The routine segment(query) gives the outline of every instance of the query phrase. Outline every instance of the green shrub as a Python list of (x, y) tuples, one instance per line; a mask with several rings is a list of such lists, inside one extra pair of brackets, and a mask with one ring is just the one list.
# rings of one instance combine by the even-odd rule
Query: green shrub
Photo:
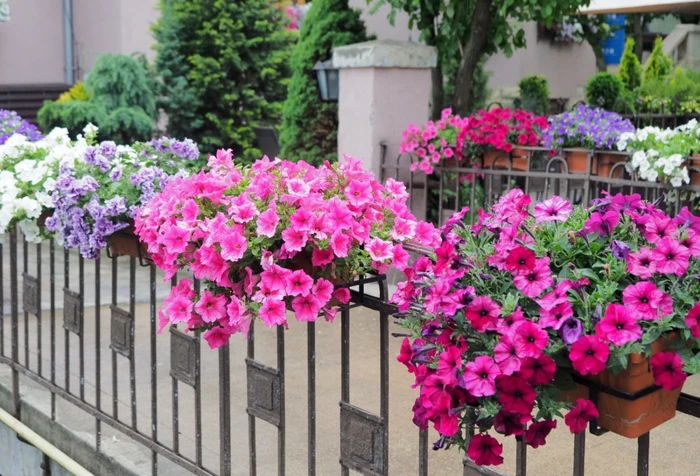
[(337, 135), (338, 119), (337, 104), (321, 101), (317, 84), (316, 74), (313, 68), (316, 63), (330, 58), (334, 47), (365, 41), (368, 39), (365, 26), (360, 17), (360, 12), (349, 7), (348, 0), (314, 0), (309, 11), (302, 24), (299, 40), (292, 57), (293, 74), (289, 86), (287, 99), (284, 105), (283, 120), (280, 139), (283, 157), (290, 160), (304, 160), (313, 164), (321, 164), (324, 160), (336, 161), (338, 156), (337, 145)]
[(657, 37), (655, 41), (654, 47), (649, 57), (644, 73), (644, 82), (656, 80), (662, 80), (667, 78), (671, 74), (673, 66), (672, 60), (663, 52), (661, 37)]
[(258, 159), (261, 153), (255, 144), (254, 126), (258, 124), (276, 124), (281, 116), (282, 102), (286, 96), (289, 73), (289, 58), (294, 36), (286, 30), (282, 10), (267, 0), (159, 0), (161, 16), (153, 27), (157, 56), (155, 64), (159, 79), (159, 103), (168, 115), (168, 133), (180, 137), (186, 136), (196, 141), (203, 152), (212, 152), (217, 148), (231, 148), (239, 158)]
[(614, 74), (603, 72), (595, 75), (590, 78), (586, 87), (586, 100), (590, 107), (601, 107), (608, 110), (613, 110), (623, 88), (621, 80)]
[(65, 127), (73, 137), (79, 134), (88, 123), (93, 123), (100, 129), (99, 136), (102, 140), (110, 139), (120, 143), (129, 143), (139, 140), (147, 140), (151, 138), (154, 131), (155, 99), (144, 64), (138, 59), (122, 55), (104, 54), (98, 58), (83, 87), (79, 83), (57, 101), (46, 101), (38, 113), (38, 122), (45, 132), (56, 127)]
[(526, 110), (538, 114), (546, 114), (549, 108), (549, 100), (550, 94), (547, 80), (544, 76), (538, 75), (530, 75), (522, 78), (519, 83), (519, 91), (521, 103), (521, 107)]
[(635, 42), (633, 38), (628, 38), (625, 44), (625, 48), (622, 56), (618, 73), (623, 84), (628, 91), (632, 91), (641, 85), (642, 77), (642, 69), (641, 64), (634, 51)]

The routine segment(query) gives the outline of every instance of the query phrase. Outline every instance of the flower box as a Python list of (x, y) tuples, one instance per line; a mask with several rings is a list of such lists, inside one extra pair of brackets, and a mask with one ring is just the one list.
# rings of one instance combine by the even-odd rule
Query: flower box
[[(666, 390), (655, 385), (649, 361), (645, 356), (637, 353), (630, 355), (628, 367), (617, 375), (607, 370), (597, 375), (583, 377), (574, 373), (573, 377), (576, 382), (576, 389), (564, 392), (564, 399), (574, 404), (579, 398), (594, 400), (599, 413), (596, 424), (601, 428), (628, 438), (637, 438), (673, 418), (676, 413), (676, 405), (683, 386), (672, 390)], [(670, 339), (661, 338), (652, 345), (652, 356), (667, 349), (672, 341), (677, 339), (679, 334), (675, 333)], [(591, 398), (594, 393), (596, 398)]]
[(592, 151), (588, 149), (579, 148), (565, 149), (562, 153), (567, 163), (569, 173), (586, 173), (589, 169), (589, 158), (592, 154)]
[(513, 170), (526, 171), (529, 169), (529, 156), (527, 151), (516, 148), (509, 153), (501, 150), (491, 149), (484, 153), (483, 158), (483, 168), (490, 169), (507, 169), (509, 168)]
[(135, 233), (133, 220), (131, 220), (128, 226), (116, 232), (109, 236), (108, 241), (107, 253), (108, 257), (113, 258), (124, 256), (138, 258), (142, 264), (148, 263), (152, 263), (152, 259), (145, 243), (141, 242)]
[(609, 178), (624, 178), (625, 170), (624, 164), (628, 161), (628, 155), (623, 153), (606, 152), (602, 151), (596, 151), (593, 157), (593, 174), (599, 176)]

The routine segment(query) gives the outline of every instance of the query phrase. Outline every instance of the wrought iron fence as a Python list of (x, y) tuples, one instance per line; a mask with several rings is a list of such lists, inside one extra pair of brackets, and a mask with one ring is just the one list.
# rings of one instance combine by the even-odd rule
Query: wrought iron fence
[[(395, 307), (388, 302), (388, 282), (386, 276), (369, 276), (349, 284), (352, 302), (340, 311), (340, 325), (289, 322), (295, 332), (251, 327), (249, 340), (235, 340), (216, 351), (203, 350), (201, 336), (174, 327), (158, 335), (158, 304), (178, 278), (159, 285), (160, 273), (152, 266), (142, 267), (136, 258), (116, 258), (87, 262), (52, 242), (31, 246), (12, 233), (0, 248), (0, 316), (0, 361), (9, 372), (15, 415), (20, 415), (22, 392), (35, 383), (49, 393), (51, 421), (63, 422), (76, 416), (95, 420), (90, 436), (98, 455), (108, 450), (115, 438), (125, 437), (148, 459), (149, 473), (174, 475), (183, 472), (206, 476), (240, 474), (350, 474), (350, 470), (365, 475), (450, 475), (463, 471), (465, 476), (501, 474), (458, 459), (455, 452), (430, 452), (428, 447), (437, 434), (412, 428), (409, 412), (415, 395), (409, 391), (410, 380), (402, 369), (389, 373), (399, 341), (391, 338)], [(570, 173), (566, 156), (551, 156), (541, 149), (533, 148), (492, 158), (489, 166), (438, 167), (432, 176), (410, 172), (407, 156), (383, 163), (383, 174), (405, 181), (411, 194), (411, 206), (427, 215), (434, 203), (438, 222), (462, 205), (472, 206), (471, 220), (478, 206), (490, 202), (515, 185), (539, 199), (557, 193), (584, 204), (603, 190), (640, 193), (649, 200), (664, 198), (666, 207), (694, 206), (698, 185), (674, 191), (664, 184), (638, 182), (625, 175), (624, 164), (614, 163), (604, 178), (592, 153), (588, 155), (586, 172)], [(574, 476), (584, 476), (586, 434), (575, 436), (572, 465)], [(649, 475), (649, 436), (638, 438), (638, 476)], [(683, 394), (678, 404), (678, 411), (700, 417), (700, 398)], [(520, 439), (515, 450), (515, 475), (527, 475), (527, 449)], [(351, 333), (360, 339), (351, 350)], [(590, 432), (601, 434), (594, 421)], [(389, 387), (401, 374), (405, 380)], [(390, 420), (392, 409), (401, 416)]]

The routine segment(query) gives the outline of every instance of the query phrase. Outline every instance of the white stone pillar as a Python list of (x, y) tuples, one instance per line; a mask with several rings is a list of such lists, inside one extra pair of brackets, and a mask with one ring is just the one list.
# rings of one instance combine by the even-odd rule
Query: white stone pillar
[(379, 40), (338, 47), (333, 50), (333, 66), (339, 69), (339, 113), (338, 148), (339, 153), (363, 159), (363, 166), (381, 178), (380, 142), (387, 144), (387, 157), (393, 159), (398, 155), (402, 132), (410, 123), (425, 124), (429, 118), (429, 105), (431, 86), (431, 68), (436, 66), (437, 57), (435, 48), (420, 44), (388, 40)]

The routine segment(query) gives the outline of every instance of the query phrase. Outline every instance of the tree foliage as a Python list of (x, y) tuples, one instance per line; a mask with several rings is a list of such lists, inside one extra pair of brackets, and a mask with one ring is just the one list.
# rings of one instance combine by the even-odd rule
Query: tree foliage
[(283, 123), (280, 139), (283, 157), (290, 160), (304, 160), (310, 163), (319, 164), (326, 160), (336, 161), (337, 157), (337, 143), (338, 111), (335, 103), (321, 101), (317, 84), (316, 74), (313, 68), (316, 63), (330, 58), (334, 47), (365, 41), (369, 39), (359, 11), (349, 7), (348, 0), (314, 0), (309, 11), (302, 24), (299, 41), (292, 56), (292, 66), (293, 72), (283, 112)]
[(672, 60), (664, 53), (662, 41), (661, 37), (657, 37), (655, 41), (654, 47), (649, 57), (644, 73), (644, 82), (656, 80), (662, 80), (667, 78), (671, 74), (673, 67)]
[(450, 49), (458, 48), (460, 60), (455, 80), (455, 108), (457, 113), (464, 114), (471, 110), (473, 99), (471, 83), (479, 63), (483, 58), (500, 50), (509, 57), (515, 49), (526, 46), (524, 26), (525, 22), (537, 21), (549, 26), (558, 22), (567, 15), (573, 15), (579, 7), (589, 4), (589, 0), (544, 0), (524, 2), (520, 0), (504, 0), (497, 2), (486, 0), (366, 0), (376, 8), (386, 3), (392, 6), (392, 16), (397, 9), (408, 13), (410, 26), (416, 25), (421, 31), (422, 38), (426, 43), (438, 47), (440, 60), (449, 54)]
[(547, 78), (541, 75), (530, 75), (522, 78), (518, 84), (521, 103), (521, 108), (539, 115), (546, 114), (548, 110), (550, 93), (549, 91)]
[(624, 89), (622, 82), (617, 76), (611, 73), (604, 72), (596, 74), (590, 78), (586, 86), (586, 101), (592, 107), (600, 107), (609, 110), (613, 110), (620, 94)]
[(285, 27), (282, 11), (267, 0), (160, 0), (161, 17), (153, 27), (157, 50), (156, 68), (159, 78), (159, 104), (168, 115), (168, 128), (170, 135), (191, 138), (203, 146), (204, 151), (212, 151), (217, 148), (232, 148), (237, 155), (249, 159), (259, 158), (260, 153), (255, 144), (254, 127), (259, 124), (276, 125), (280, 118), (290, 72), (289, 61), (293, 36)]
[(628, 38), (625, 44), (625, 48), (621, 60), (618, 73), (621, 80), (627, 90), (632, 91), (641, 85), (642, 77), (642, 69), (641, 64), (635, 53), (635, 43), (633, 38)]
[(56, 101), (45, 101), (38, 114), (39, 125), (46, 131), (56, 127), (66, 127), (72, 136), (78, 135), (89, 122), (100, 127), (100, 138), (114, 140), (120, 143), (128, 143), (139, 140), (147, 140), (151, 138), (154, 130), (155, 98), (144, 64), (135, 58), (123, 55), (103, 54), (97, 60), (84, 85), (80, 82)]

